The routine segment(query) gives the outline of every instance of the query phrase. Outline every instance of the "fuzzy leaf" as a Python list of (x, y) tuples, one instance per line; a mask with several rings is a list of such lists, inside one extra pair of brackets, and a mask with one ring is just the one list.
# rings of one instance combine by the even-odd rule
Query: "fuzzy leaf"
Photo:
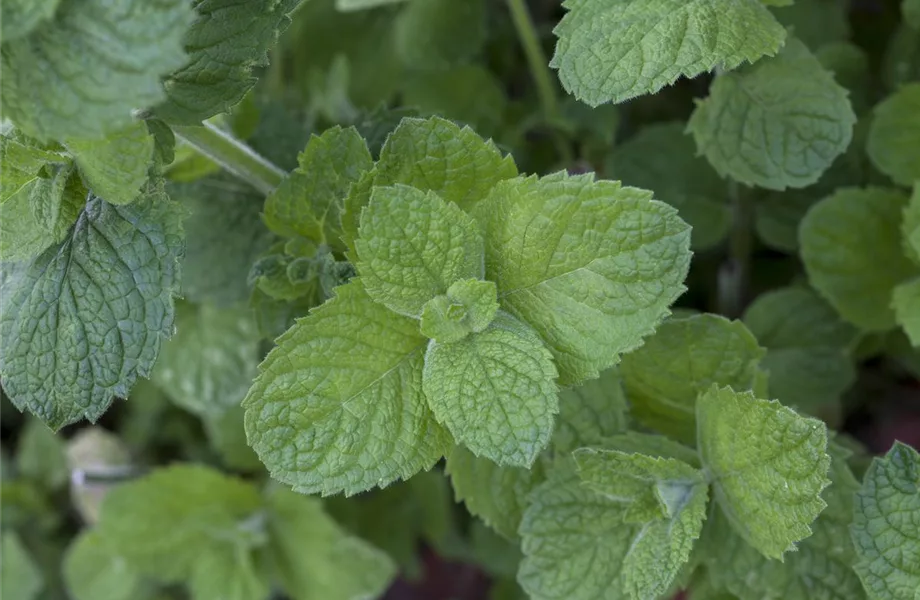
[(902, 87), (875, 107), (867, 144), (867, 152), (873, 164), (882, 172), (892, 178), (896, 183), (907, 186), (913, 185), (916, 180), (920, 180), (920, 83), (911, 83)]
[(69, 164), (56, 169), (50, 179), (39, 178), (30, 185), (29, 202), (35, 225), (47, 234), (53, 244), (65, 239), (71, 227), (77, 219), (87, 201), (88, 193), (73, 165)]
[(2, 32), (0, 36), (4, 42), (10, 42), (26, 36), (41, 23), (52, 18), (61, 0), (2, 0)]
[(62, 165), (70, 162), (70, 158), (66, 153), (56, 150), (57, 146), (47, 147), (15, 130), (0, 135), (0, 203), (4, 202), (30, 183), (38, 179), (41, 171), (49, 162)]
[(136, 122), (103, 138), (84, 140), (71, 139), (66, 142), (66, 147), (70, 150), (88, 185), (95, 195), (112, 204), (127, 204), (135, 200), (147, 178), (148, 168), (153, 160), (154, 140), (143, 122)]

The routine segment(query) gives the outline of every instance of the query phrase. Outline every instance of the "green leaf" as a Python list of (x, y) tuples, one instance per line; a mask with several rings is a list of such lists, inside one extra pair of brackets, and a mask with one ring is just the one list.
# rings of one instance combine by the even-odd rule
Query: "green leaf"
[(19, 437), (16, 455), (16, 468), (18, 475), (39, 484), (48, 491), (58, 490), (68, 482), (70, 476), (70, 472), (65, 454), (64, 440), (37, 419), (29, 418)]
[(0, 90), (5, 115), (27, 134), (40, 139), (99, 138), (133, 123), (132, 111), (155, 104), (166, 96), (160, 77), (182, 66), (188, 59), (182, 49), (182, 40), (194, 11), (187, 0), (164, 0), (154, 3), (138, 0), (63, 0), (53, 19), (42, 24), (24, 38), (8, 41), (4, 39), (2, 58), (3, 78)]
[(420, 321), (420, 330), (422, 334), (440, 343), (449, 343), (458, 341), (470, 333), (478, 333), (484, 330), (494, 319), (499, 308), (497, 300), (497, 289), (494, 283), (475, 279), (461, 279), (452, 284), (445, 294), (431, 299), (423, 307)]
[(885, 331), (895, 326), (895, 315), (890, 305), (893, 288), (919, 271), (905, 255), (900, 242), (900, 230), (903, 210), (907, 203), (906, 195), (891, 189), (870, 187), (865, 189), (843, 188), (814, 206), (802, 221), (799, 234), (802, 258), (810, 283), (838, 312), (845, 320), (866, 331)]
[(699, 394), (707, 390), (714, 383), (731, 386), (738, 390), (753, 389), (759, 364), (765, 353), (751, 333), (740, 321), (730, 321), (718, 315), (703, 314), (682, 319), (670, 319), (664, 322), (643, 346), (623, 357), (620, 371), (633, 414), (643, 424), (683, 442), (693, 443), (696, 438), (695, 408)]
[(605, 441), (604, 448), (635, 454), (642, 454), (655, 457), (675, 459), (696, 467), (700, 467), (700, 460), (696, 450), (675, 441), (665, 436), (635, 431), (628, 431), (612, 436)]
[(624, 432), (628, 423), (628, 406), (619, 372), (615, 369), (609, 369), (602, 372), (598, 379), (589, 380), (578, 386), (564, 390), (560, 393), (559, 402), (560, 411), (557, 420), (557, 426), (551, 441), (555, 449), (564, 454), (580, 447), (603, 446), (609, 437)]
[(920, 185), (915, 185), (911, 196), (908, 203), (903, 212), (901, 227), (902, 246), (906, 255), (916, 263), (920, 265)]
[(718, 67), (728, 70), (777, 52), (785, 39), (785, 30), (757, 0), (652, 0), (643, 2), (587, 0), (567, 0), (562, 4), (569, 10), (553, 31), (559, 39), (550, 66), (558, 70), (563, 87), (582, 101), (592, 106), (612, 101), (618, 103), (643, 94), (653, 93), (683, 76), (691, 78)]
[(502, 125), (508, 103), (503, 82), (492, 72), (477, 64), (466, 64), (443, 70), (433, 70), (416, 73), (405, 83), (402, 95), (404, 105), (416, 107), (424, 115), (441, 115), (446, 118), (469, 126), (481, 134), (488, 135), (498, 132)]
[(816, 182), (850, 143), (856, 118), (848, 99), (848, 93), (819, 62), (800, 41), (790, 38), (778, 56), (715, 78), (708, 99), (699, 102), (688, 124), (699, 150), (720, 174), (745, 184), (777, 190), (805, 187)]
[(56, 430), (83, 417), (96, 421), (115, 397), (126, 397), (138, 376), (148, 377), (163, 340), (171, 334), (173, 325), (173, 296), (177, 289), (178, 270), (177, 258), (183, 247), (182, 231), (176, 206), (167, 199), (160, 185), (150, 184), (144, 195), (129, 206), (115, 206), (92, 197), (66, 240), (28, 263), (19, 266), (14, 276), (3, 283), (2, 295), (7, 300), (0, 315), (0, 371), (6, 393), (20, 410), (28, 409)]
[(47, 163), (66, 164), (70, 162), (70, 158), (64, 153), (56, 150), (57, 146), (45, 146), (15, 130), (11, 130), (0, 135), (0, 203), (4, 202), (30, 183), (36, 180)]
[(95, 139), (68, 139), (66, 144), (88, 185), (95, 195), (112, 204), (127, 204), (135, 200), (147, 178), (148, 169), (153, 159), (154, 139), (143, 122), (138, 121), (103, 138)]
[(899, 285), (894, 289), (892, 304), (897, 322), (905, 331), (913, 346), (920, 346), (920, 278), (916, 278)]
[(826, 427), (822, 422), (802, 416), (774, 401), (757, 399), (752, 392), (738, 392), (714, 384), (709, 390), (701, 394), (697, 403), (698, 437), (703, 464), (712, 477), (715, 498), (736, 531), (750, 544), (768, 558), (782, 559), (784, 552), (796, 549), (796, 543), (812, 534), (810, 525), (827, 504), (819, 495), (829, 483), (827, 476), (831, 458), (826, 454), (827, 440)]
[(355, 242), (358, 258), (356, 268), (370, 297), (398, 313), (417, 318), (421, 316), (423, 307), (432, 298), (447, 293), (448, 286), (462, 279), (483, 277), (483, 241), (475, 221), (455, 204), (443, 200), (433, 192), (426, 192), (404, 185), (374, 188), (370, 203), (362, 213), (358, 238)]
[(41, 23), (52, 18), (61, 0), (3, 0), (2, 5), (3, 16), (0, 37), (5, 42), (12, 42), (27, 35)]
[(500, 466), (490, 460), (477, 457), (471, 452), (461, 446), (456, 446), (447, 458), (445, 471), (450, 477), (455, 496), (457, 502), (463, 502), (470, 513), (480, 518), (487, 525), (508, 540), (516, 540), (518, 527), (527, 504), (527, 497), (533, 488), (543, 480), (542, 469), (538, 466), (531, 469), (508, 466)]
[(657, 197), (678, 209), (679, 215), (692, 227), (691, 240), (693, 249), (705, 249), (719, 244), (727, 235), (731, 219), (727, 185), (704, 159), (696, 155), (695, 142), (685, 133), (685, 124), (681, 122), (670, 122), (646, 126), (624, 143), (617, 146), (606, 162), (606, 175), (613, 179), (622, 179), (625, 184), (652, 190)]
[(207, 305), (193, 305), (184, 303), (177, 306), (175, 323), (176, 335), (163, 345), (160, 356), (152, 375), (152, 380), (180, 406), (198, 415), (217, 415), (240, 403), (257, 373), (260, 338), (249, 310), (237, 308), (222, 309)]
[(263, 600), (271, 594), (271, 583), (256, 563), (250, 549), (243, 544), (219, 549), (200, 556), (194, 566), (189, 585), (190, 594), (196, 600)]
[(42, 574), (15, 532), (5, 531), (2, 537), (2, 545), (0, 549), (0, 593), (6, 600), (32, 600), (36, 599), (44, 586)]
[(477, 456), (487, 458), (501, 465), (529, 468), (552, 436), (555, 416), (558, 412), (558, 395), (554, 380), (557, 375), (552, 356), (532, 329), (506, 313), (499, 313), (487, 329), (470, 335), (457, 342), (445, 344), (431, 341), (426, 352), (422, 383), (424, 392), (435, 418), (447, 427), (457, 441), (469, 448)]
[(911, 83), (902, 87), (875, 107), (873, 111), (874, 117), (872, 121), (867, 142), (867, 152), (872, 163), (883, 173), (892, 178), (896, 183), (907, 186), (912, 186), (915, 180), (920, 180), (920, 111), (920, 83)]
[(248, 440), (274, 478), (304, 493), (334, 494), (340, 492), (350, 495), (408, 477), (437, 463), (453, 442), (448, 434), (438, 425), (428, 407), (421, 389), (423, 360), (427, 339), (419, 334), (417, 321), (400, 316), (372, 301), (358, 281), (337, 288), (337, 295), (286, 331), (260, 367), (260, 373), (244, 402)]
[(486, 38), (487, 13), (485, 0), (467, 0), (460, 2), (449, 0), (410, 0), (402, 9), (394, 22), (395, 47), (398, 55), (405, 64), (417, 69), (442, 69), (454, 64), (468, 62), (482, 47)]
[(245, 472), (259, 472), (264, 469), (255, 452), (248, 446), (244, 426), (244, 410), (238, 405), (216, 415), (209, 415), (204, 418), (205, 431), (210, 445), (219, 453), (224, 464), (230, 469)]
[(256, 81), (252, 74), (252, 68), (267, 65), (267, 52), (290, 22), (288, 16), (299, 4), (300, 0), (257, 0), (241, 3), (234, 0), (193, 0), (196, 17), (190, 29), (180, 28), (183, 44), (188, 55), (163, 82), (168, 100), (155, 108), (159, 117), (173, 124), (195, 125), (216, 114), (226, 112), (239, 102)]
[(790, 0), (781, 9), (772, 11), (776, 18), (787, 30), (791, 30), (793, 34), (810, 48), (817, 49), (826, 44), (842, 41), (850, 38), (851, 32), (847, 3), (837, 0)]
[(857, 329), (840, 318), (834, 309), (808, 287), (778, 289), (758, 296), (745, 313), (744, 322), (761, 343), (769, 349), (760, 366), (770, 372), (769, 387), (771, 396), (780, 399), (783, 403), (811, 411), (820, 406), (837, 401), (856, 379), (855, 364), (848, 354), (859, 333)]
[(265, 222), (270, 229), (282, 236), (304, 236), (317, 242), (333, 246), (338, 244), (341, 235), (340, 208), (351, 184), (357, 181), (365, 171), (373, 168), (373, 161), (365, 142), (353, 127), (345, 129), (335, 127), (325, 131), (320, 137), (313, 136), (298, 158), (299, 165), (265, 201)]
[[(2, 220), (0, 220), (0, 261), (20, 261), (29, 259), (40, 254), (55, 242), (54, 235), (36, 222), (32, 209), (31, 195), (40, 182), (33, 182), (16, 193), (2, 205)], [(51, 196), (49, 185), (43, 184), (40, 190), (40, 196)], [(44, 203), (36, 203), (40, 206)]]
[(916, 0), (902, 0), (901, 5), (901, 10), (904, 21), (911, 27), (916, 30), (920, 30), (920, 3)]
[(396, 574), (395, 565), (385, 553), (362, 540), (347, 534), (324, 512), (320, 501), (285, 490), (275, 490), (268, 497), (268, 530), (270, 534), (269, 555), (276, 565), (281, 583), (293, 600), (345, 600), (380, 597)]
[(259, 543), (259, 535), (247, 522), (261, 507), (261, 499), (255, 487), (243, 480), (227, 476), (204, 466), (177, 465), (158, 469), (143, 478), (119, 485), (110, 491), (103, 502), (101, 518), (94, 531), (111, 546), (114, 554), (124, 559), (129, 567), (143, 574), (164, 582), (187, 580), (191, 577), (200, 558), (210, 553), (232, 548), (236, 545), (253, 545)]
[(69, 547), (65, 556), (62, 569), (67, 588), (74, 600), (134, 600), (141, 596), (139, 588), (141, 584), (138, 574), (124, 559), (115, 552), (111, 544), (95, 530), (88, 530), (76, 537)]
[(651, 198), (651, 193), (610, 181), (595, 181), (592, 174), (575, 176), (558, 173), (541, 178), (520, 178), (498, 184), (486, 200), (477, 206), (474, 213), (482, 228), (486, 242), (486, 279), (497, 282), (501, 307), (535, 328), (553, 353), (560, 374), (559, 383), (566, 386), (597, 375), (617, 362), (620, 354), (636, 348), (665, 316), (674, 300), (685, 290), (683, 283), (690, 262), (689, 228), (677, 215), (677, 210)]
[(29, 198), (30, 207), (35, 224), (47, 234), (53, 244), (65, 239), (70, 229), (83, 209), (88, 197), (88, 193), (81, 180), (80, 176), (71, 163), (55, 169), (50, 178), (39, 178), (31, 184)]

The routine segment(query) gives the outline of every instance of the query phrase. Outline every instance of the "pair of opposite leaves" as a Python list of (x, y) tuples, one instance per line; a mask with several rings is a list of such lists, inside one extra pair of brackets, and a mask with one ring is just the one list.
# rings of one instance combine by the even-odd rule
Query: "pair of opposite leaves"
[[(427, 157), (415, 161), (440, 177), (411, 176), (373, 187), (362, 213), (353, 252), (359, 278), (336, 290), (336, 296), (278, 338), (245, 402), (248, 440), (274, 477), (305, 493), (355, 493), (427, 470), (458, 441), (475, 453), (499, 464), (529, 467), (551, 438), (558, 407), (557, 384), (570, 385), (594, 377), (640, 343), (668, 313), (668, 307), (680, 295), (690, 259), (689, 229), (673, 208), (651, 199), (651, 193), (585, 175), (558, 173), (541, 178), (504, 176), (480, 197), (461, 206), (443, 198), (437, 184), (450, 157), (444, 148), (454, 136), (427, 136)], [(457, 127), (439, 119), (405, 119), (390, 138), (399, 141), (411, 128), (436, 130)], [(492, 144), (477, 138), (478, 151), (498, 152)], [(481, 168), (460, 163), (458, 171)], [(385, 146), (380, 157), (392, 156)]]

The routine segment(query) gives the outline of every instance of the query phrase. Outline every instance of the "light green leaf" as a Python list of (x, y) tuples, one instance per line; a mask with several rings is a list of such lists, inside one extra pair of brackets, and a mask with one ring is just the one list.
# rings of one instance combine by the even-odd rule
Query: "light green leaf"
[(478, 333), (484, 330), (493, 320), (499, 308), (497, 300), (497, 288), (493, 282), (471, 279), (461, 279), (452, 284), (445, 294), (431, 299), (423, 307), (420, 321), (420, 330), (422, 334), (440, 343), (449, 343), (458, 341), (470, 333)]
[(395, 47), (398, 55), (406, 65), (419, 69), (442, 69), (454, 64), (468, 62), (482, 47), (486, 38), (487, 13), (485, 0), (466, 0), (462, 2), (451, 0), (410, 0), (402, 9), (394, 22)]
[(205, 431), (210, 445), (219, 453), (224, 464), (232, 470), (247, 472), (259, 472), (264, 469), (255, 452), (248, 446), (244, 426), (244, 410), (238, 405), (217, 415), (209, 415), (204, 418)]
[(569, 176), (561, 172), (541, 178), (527, 177), (500, 183), (474, 211), (486, 239), (486, 278), (498, 284), (500, 306), (535, 328), (553, 353), (560, 373), (559, 383), (566, 386), (595, 376), (618, 361), (620, 354), (638, 347), (668, 313), (668, 308), (684, 290), (683, 282), (690, 262), (689, 228), (677, 215), (677, 210), (651, 198), (651, 193), (610, 181), (594, 181), (593, 174)]
[(612, 101), (618, 103), (643, 94), (653, 93), (683, 76), (693, 78), (718, 66), (728, 71), (745, 62), (753, 62), (765, 55), (774, 55), (781, 46), (785, 37), (784, 29), (758, 0), (649, 0), (641, 2), (626, 0), (566, 0), (563, 4), (569, 11), (554, 29), (558, 42), (550, 66), (558, 70), (563, 87), (582, 101), (593, 106)]
[(567, 453), (579, 447), (604, 446), (608, 437), (624, 432), (628, 423), (628, 406), (619, 372), (614, 368), (602, 372), (598, 379), (589, 380), (578, 386), (564, 390), (560, 393), (559, 402), (560, 411), (552, 441), (554, 447), (558, 452)]
[(269, 555), (278, 568), (278, 575), (283, 586), (293, 600), (345, 600), (380, 597), (396, 574), (395, 565), (385, 553), (362, 540), (347, 534), (324, 512), (320, 501), (285, 490), (273, 490), (269, 496), (268, 530), (270, 535)]
[(151, 183), (142, 198), (128, 206), (114, 206), (92, 197), (66, 240), (28, 263), (20, 266), (17, 273), (2, 284), (2, 295), (6, 300), (0, 318), (0, 369), (6, 393), (20, 410), (28, 409), (55, 430), (84, 417), (95, 422), (115, 397), (126, 397), (138, 376), (148, 377), (163, 340), (171, 334), (173, 325), (173, 296), (177, 289), (178, 268), (177, 259), (184, 243), (177, 207), (162, 193), (162, 187)]
[(68, 482), (70, 474), (65, 454), (64, 439), (58, 436), (36, 418), (29, 418), (19, 437), (16, 455), (16, 468), (18, 475), (39, 484), (49, 492), (58, 490)]
[(180, 28), (188, 58), (174, 67), (178, 69), (165, 79), (164, 84), (168, 100), (156, 108), (157, 116), (171, 123), (189, 125), (195, 125), (216, 114), (226, 112), (239, 102), (256, 81), (252, 74), (253, 67), (268, 65), (267, 52), (290, 22), (288, 16), (299, 4), (300, 0), (257, 0), (241, 3), (234, 0), (193, 0), (196, 17), (190, 29)]
[(503, 156), (493, 142), (484, 140), (468, 127), (461, 127), (440, 117), (432, 117), (428, 119), (405, 118), (388, 138), (381, 151), (376, 185), (406, 184), (423, 191), (433, 191), (447, 202), (454, 202), (465, 211), (470, 211), (500, 181), (518, 176), (517, 168), (511, 155)]
[(501, 465), (529, 468), (549, 441), (554, 429), (554, 417), (558, 412), (558, 395), (554, 380), (557, 375), (552, 356), (532, 329), (506, 313), (499, 313), (488, 328), (454, 343), (444, 344), (431, 341), (426, 352), (422, 383), (424, 392), (435, 418), (447, 427), (454, 437), (477, 456), (487, 458)]
[(400, 314), (418, 318), (426, 302), (447, 292), (448, 287), (459, 280), (483, 277), (483, 240), (475, 221), (455, 204), (444, 201), (436, 193), (423, 191), (404, 185), (374, 188), (370, 203), (361, 214), (359, 237), (355, 242), (358, 258), (356, 268), (370, 297)]
[(180, 406), (198, 415), (217, 415), (241, 403), (257, 373), (260, 338), (249, 310), (237, 308), (220, 309), (209, 305), (193, 305), (184, 303), (177, 306), (175, 323), (176, 335), (164, 344), (152, 375), (152, 380)]
[(827, 504), (819, 495), (829, 483), (827, 476), (831, 458), (826, 454), (827, 440), (826, 427), (822, 422), (802, 416), (774, 401), (757, 399), (752, 392), (736, 392), (728, 387), (721, 388), (714, 384), (709, 390), (701, 394), (697, 403), (698, 438), (703, 464), (712, 477), (715, 498), (736, 531), (750, 544), (768, 558), (782, 559), (785, 552), (796, 549), (796, 543), (812, 534), (810, 525)]
[(134, 600), (141, 596), (139, 592), (140, 580), (137, 572), (120, 556), (116, 554), (110, 543), (95, 530), (89, 530), (80, 534), (71, 544), (65, 556), (62, 569), (67, 588), (74, 600)]
[(718, 315), (703, 314), (682, 319), (670, 319), (664, 322), (643, 346), (623, 357), (620, 371), (633, 414), (643, 424), (683, 442), (693, 443), (696, 438), (695, 408), (699, 394), (707, 390), (714, 383), (731, 386), (738, 390), (753, 389), (759, 363), (765, 353), (749, 330), (739, 321), (730, 321)]
[(71, 227), (77, 219), (87, 201), (88, 193), (72, 163), (56, 168), (50, 178), (38, 178), (30, 185), (29, 202), (35, 225), (46, 232), (53, 244), (65, 239)]
[(264, 219), (269, 228), (280, 235), (287, 236), (299, 235), (332, 246), (338, 245), (341, 234), (340, 209), (351, 184), (357, 181), (364, 172), (373, 168), (373, 161), (365, 142), (353, 127), (345, 129), (335, 127), (325, 131), (320, 137), (313, 136), (298, 158), (299, 165), (266, 200)]
[(688, 124), (699, 150), (720, 174), (745, 184), (777, 190), (805, 187), (816, 182), (850, 143), (856, 118), (845, 90), (800, 41), (790, 38), (778, 56), (717, 77), (710, 89), (710, 96), (698, 104)]
[(905, 331), (913, 346), (920, 346), (920, 278), (916, 278), (899, 285), (894, 289), (893, 294), (892, 304), (897, 322)]
[(187, 57), (182, 49), (182, 40), (194, 11), (187, 0), (164, 0), (154, 3), (143, 0), (64, 0), (52, 20), (41, 24), (26, 37), (4, 43), (2, 57), (3, 79), (0, 87), (5, 116), (27, 134), (40, 139), (98, 138), (127, 126), (133, 122), (132, 111), (155, 104), (166, 96), (160, 77), (185, 64)]
[(657, 198), (677, 208), (680, 216), (692, 227), (691, 237), (693, 249), (704, 249), (720, 243), (728, 232), (731, 217), (728, 199), (728, 186), (704, 159), (696, 155), (695, 143), (685, 131), (685, 124), (681, 122), (669, 122), (645, 127), (624, 143), (617, 146), (606, 162), (606, 175), (613, 179), (622, 179), (625, 184), (653, 190)]
[(245, 545), (228, 546), (200, 555), (195, 563), (189, 584), (190, 595), (196, 600), (264, 600), (271, 594), (271, 584), (260, 565), (256, 564), (256, 559)]
[(873, 111), (874, 117), (871, 124), (867, 144), (867, 152), (872, 163), (882, 172), (892, 178), (896, 183), (907, 186), (913, 185), (916, 180), (920, 180), (920, 83), (911, 83), (902, 87), (875, 107)]
[(42, 574), (15, 532), (4, 531), (0, 548), (0, 590), (0, 594), (6, 600), (36, 600), (44, 585)]
[(66, 143), (85, 179), (94, 194), (112, 204), (128, 204), (136, 199), (147, 177), (148, 169), (153, 159), (154, 139), (143, 122), (138, 121), (103, 138), (93, 139), (69, 139)]
[(915, 600), (920, 592), (920, 528), (915, 518), (920, 512), (920, 456), (917, 451), (900, 442), (895, 442), (884, 458), (874, 458), (856, 496), (854, 520), (850, 530), (859, 560), (854, 568), (873, 599), (884, 600)]
[(814, 206), (802, 221), (799, 232), (801, 254), (810, 283), (838, 312), (845, 320), (866, 331), (885, 331), (895, 326), (895, 315), (890, 305), (893, 291), (896, 286), (919, 271), (905, 255), (900, 240), (900, 230), (903, 210), (907, 203), (906, 195), (891, 189), (870, 187), (865, 189), (843, 188)]
[(500, 466), (488, 459), (476, 457), (473, 453), (461, 446), (456, 446), (447, 458), (445, 470), (450, 477), (456, 500), (463, 503), (471, 514), (480, 518), (483, 522), (508, 540), (516, 540), (518, 527), (527, 504), (527, 497), (531, 490), (543, 480), (542, 470), (538, 465), (531, 469), (507, 466)]
[(42, 22), (52, 18), (61, 0), (2, 0), (2, 32), (0, 36), (4, 42), (11, 42), (26, 36)]
[(36, 180), (47, 163), (66, 164), (71, 161), (67, 154), (57, 150), (57, 146), (45, 146), (15, 130), (11, 130), (0, 135), (0, 203), (4, 202), (30, 183)]
[[(20, 261), (29, 259), (40, 254), (55, 242), (54, 235), (36, 222), (32, 209), (33, 205), (31, 201), (32, 192), (39, 186), (39, 181), (34, 181), (16, 193), (0, 207), (0, 212), (3, 217), (0, 221), (0, 261)], [(40, 197), (51, 197), (51, 185), (43, 183), (39, 189)], [(37, 202), (38, 207), (44, 203)]]
[(402, 100), (405, 105), (415, 107), (422, 113), (428, 115), (441, 115), (446, 118), (469, 126), (483, 135), (490, 135), (500, 130), (508, 103), (503, 83), (495, 74), (476, 63), (461, 65), (448, 69), (433, 70), (416, 73), (405, 83), (402, 93)]
[(103, 502), (101, 518), (94, 531), (111, 546), (113, 554), (124, 559), (129, 568), (163, 582), (187, 580), (192, 576), (199, 559), (210, 553), (232, 548), (237, 545), (255, 545), (262, 542), (259, 532), (247, 520), (252, 519), (261, 506), (261, 499), (255, 487), (243, 480), (227, 476), (204, 466), (177, 465), (158, 469), (146, 476), (118, 486), (110, 491)]
[(421, 389), (423, 360), (427, 339), (419, 334), (417, 321), (400, 316), (372, 301), (358, 281), (337, 288), (337, 295), (296, 324), (281, 337), (260, 367), (260, 372), (243, 404), (246, 411), (246, 431), (250, 443), (273, 477), (304, 493), (352, 494), (409, 477), (432, 466), (449, 448), (453, 440), (436, 422), (427, 405)]

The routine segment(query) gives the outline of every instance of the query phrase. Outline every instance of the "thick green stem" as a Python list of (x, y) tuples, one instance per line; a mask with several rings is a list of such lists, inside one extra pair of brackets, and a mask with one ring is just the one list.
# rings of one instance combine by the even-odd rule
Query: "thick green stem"
[(754, 241), (753, 235), (754, 221), (754, 205), (752, 197), (741, 190), (735, 181), (729, 183), (729, 193), (732, 205), (732, 219), (727, 260), (723, 264), (719, 273), (719, 309), (722, 314), (730, 318), (740, 317), (746, 305), (749, 293), (751, 264)]
[(226, 132), (209, 123), (204, 123), (200, 126), (174, 126), (173, 130), (177, 136), (200, 152), (214, 161), (227, 171), (238, 177), (262, 193), (268, 195), (280, 184), (286, 175), (284, 171), (257, 153), (244, 143)]

